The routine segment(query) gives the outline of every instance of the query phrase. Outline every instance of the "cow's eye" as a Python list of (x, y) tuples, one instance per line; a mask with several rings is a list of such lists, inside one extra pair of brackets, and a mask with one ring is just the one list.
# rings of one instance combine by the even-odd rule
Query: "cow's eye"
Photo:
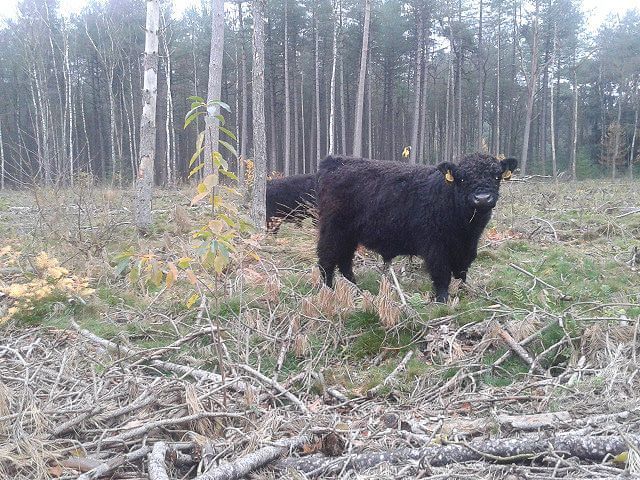
[(498, 181), (500, 181), (501, 177), (502, 176), (497, 176), (494, 178)]

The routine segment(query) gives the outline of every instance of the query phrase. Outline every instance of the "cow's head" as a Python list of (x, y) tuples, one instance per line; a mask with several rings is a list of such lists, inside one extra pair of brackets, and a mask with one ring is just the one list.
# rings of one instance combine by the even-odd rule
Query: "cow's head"
[(456, 203), (461, 204), (476, 210), (489, 210), (496, 206), (499, 195), (499, 188), (502, 180), (508, 180), (517, 165), (517, 159), (509, 158), (498, 161), (494, 156), (476, 153), (463, 158), (459, 164), (444, 162), (438, 165), (437, 169), (443, 174), (443, 179), (451, 188), (455, 189)]

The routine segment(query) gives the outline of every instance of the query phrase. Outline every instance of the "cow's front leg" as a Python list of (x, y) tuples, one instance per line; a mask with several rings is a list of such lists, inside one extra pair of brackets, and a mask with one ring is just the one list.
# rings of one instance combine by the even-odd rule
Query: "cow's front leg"
[(432, 254), (424, 258), (426, 268), (431, 277), (433, 284), (437, 302), (446, 303), (448, 299), (448, 291), (451, 280), (451, 275), (452, 269), (448, 260), (444, 254), (439, 252), (434, 254), (432, 251)]

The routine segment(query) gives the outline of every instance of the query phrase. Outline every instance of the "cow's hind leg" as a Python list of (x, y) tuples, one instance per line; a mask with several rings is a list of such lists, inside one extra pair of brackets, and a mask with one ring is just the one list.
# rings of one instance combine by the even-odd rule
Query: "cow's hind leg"
[(354, 253), (357, 247), (357, 242), (345, 242), (344, 239), (342, 245), (341, 243), (338, 259), (338, 269), (346, 279), (355, 284), (355, 278), (352, 267), (353, 267), (353, 261)]
[(448, 291), (451, 280), (451, 268), (448, 262), (443, 261), (444, 255), (432, 255), (425, 259), (425, 266), (432, 279), (437, 302), (446, 303), (448, 299)]
[(331, 231), (325, 224), (320, 230), (317, 245), (318, 264), (324, 283), (331, 288), (333, 285), (334, 270), (338, 264), (337, 248), (336, 233)]

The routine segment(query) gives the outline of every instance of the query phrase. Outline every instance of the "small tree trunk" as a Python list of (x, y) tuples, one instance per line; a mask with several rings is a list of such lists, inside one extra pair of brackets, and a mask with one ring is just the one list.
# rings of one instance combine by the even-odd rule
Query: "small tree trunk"
[(536, 0), (533, 24), (533, 42), (531, 54), (532, 55), (531, 64), (530, 75), (528, 79), (528, 87), (527, 106), (525, 120), (525, 125), (521, 159), (521, 171), (524, 176), (526, 174), (531, 126), (533, 115), (533, 109), (537, 85), (538, 67), (538, 43), (539, 39), (538, 22), (539, 2)]
[(0, 115), (0, 190), (5, 190), (6, 166), (5, 160), (4, 147), (2, 133), (2, 120), (1, 122), (2, 117)]
[(373, 118), (372, 99), (371, 76), (370, 71), (367, 77), (367, 104), (368, 126), (367, 132), (368, 138), (368, 158), (374, 158), (374, 150), (373, 123), (372, 116)]
[[(344, 76), (344, 59), (342, 54), (340, 57), (340, 105), (341, 127), (341, 153), (346, 155), (347, 149), (346, 116), (345, 99)], [(344, 51), (344, 44), (342, 48)]]
[(312, 172), (315, 172), (317, 168), (317, 163), (321, 158), (321, 127), (320, 104), (320, 78), (319, 39), (319, 31), (317, 5), (314, 11), (314, 43), (315, 65), (315, 131), (316, 157), (311, 159), (312, 167)]
[(573, 136), (571, 146), (571, 150), (570, 159), (572, 171), (572, 176), (573, 180), (577, 180), (577, 147), (578, 125), (578, 95), (579, 95), (577, 79), (577, 68), (576, 63), (575, 52), (574, 50), (573, 65), (573, 130)]
[(140, 161), (135, 189), (135, 198), (134, 223), (139, 230), (144, 232), (148, 230), (152, 222), (152, 193), (154, 174), (155, 147), (156, 137), (156, 111), (157, 89), (158, 54), (159, 4), (159, 0), (147, 0), (147, 9), (144, 64), (143, 110), (142, 114), (140, 138)]
[(557, 25), (554, 25), (554, 35), (551, 58), (551, 63), (552, 71), (550, 81), (550, 134), (551, 146), (552, 168), (552, 172), (553, 178), (557, 180), (557, 159), (556, 144), (555, 121), (555, 97), (553, 72), (558, 74), (557, 70), (558, 66), (556, 65), (557, 43)]
[(306, 144), (305, 137), (306, 139), (305, 122), (304, 97), (304, 76), (301, 70), (300, 85), (300, 95), (301, 117), (302, 134), (301, 136), (302, 146), (301, 144), (302, 158), (302, 173), (307, 174), (308, 170), (306, 158), (307, 153), (306, 150)]
[(332, 62), (330, 86), (330, 107), (328, 127), (328, 154), (332, 154), (335, 153), (336, 142), (335, 137), (335, 120), (336, 116), (335, 112), (336, 108), (336, 76), (338, 56), (339, 13), (339, 5), (338, 0), (333, 0), (333, 45)]
[(621, 124), (622, 102), (622, 87), (620, 84), (618, 91), (617, 107), (618, 107), (614, 144), (613, 154), (612, 159), (612, 179), (615, 180), (616, 178), (617, 163), (618, 159), (622, 156), (620, 149), (621, 138), (622, 128)]
[(285, 104), (284, 108), (285, 120), (284, 143), (283, 147), (284, 159), (284, 175), (287, 176), (291, 174), (290, 156), (291, 146), (291, 123), (290, 100), (289, 75), (289, 53), (288, 14), (288, 0), (284, 0), (284, 74)]
[(635, 112), (635, 116), (633, 132), (629, 158), (629, 177), (633, 180), (633, 168), (635, 148), (636, 139), (638, 127), (638, 108), (636, 105)]
[(497, 56), (496, 79), (496, 84), (495, 123), (494, 142), (495, 140), (494, 154), (497, 155), (500, 153), (500, 107), (501, 109), (500, 100), (500, 83), (501, 61), (501, 3), (498, 4), (498, 13), (497, 26), (498, 30), (497, 35)]
[(368, 55), (369, 45), (369, 37), (371, 10), (371, 0), (365, 0), (365, 9), (364, 26), (362, 46), (358, 86), (358, 90), (355, 107), (356, 108), (355, 119), (354, 134), (353, 155), (359, 158), (362, 154), (362, 137), (363, 117), (364, 97)]
[[(221, 99), (222, 71), (224, 36), (224, 0), (212, 0), (211, 7), (211, 45), (209, 63), (209, 71), (207, 95), (207, 102), (217, 101)], [(217, 169), (213, 168), (212, 160), (214, 152), (218, 152), (219, 137), (218, 120), (216, 117), (220, 112), (220, 108), (213, 106), (208, 106), (205, 118), (205, 163), (204, 172), (205, 176), (216, 173), (217, 175)]]
[(266, 225), (266, 138), (264, 102), (264, 74), (265, 24), (264, 20), (266, 5), (266, 0), (253, 0), (253, 19), (254, 23), (253, 40), (252, 100), (253, 125), (254, 137), (254, 182), (252, 194), (251, 216), (255, 226), (262, 229)]
[(479, 9), (478, 47), (478, 66), (479, 70), (478, 101), (478, 118), (477, 147), (478, 151), (482, 151), (485, 146), (483, 133), (484, 129), (484, 91), (486, 79), (485, 58), (483, 43), (483, 1), (480, 0)]
[[(241, 48), (240, 68), (241, 72), (241, 97), (242, 101), (241, 108), (241, 134), (239, 139), (240, 145), (240, 154), (245, 158), (248, 154), (248, 140), (249, 136), (248, 131), (248, 94), (246, 74), (246, 53), (244, 31), (243, 23), (242, 0), (238, 0), (239, 29)], [(238, 173), (240, 185), (244, 185), (245, 179), (245, 169), (244, 158), (239, 159)]]
[(415, 93), (414, 97), (412, 130), (411, 143), (411, 149), (409, 159), (409, 163), (416, 164), (416, 160), (419, 153), (418, 141), (419, 135), (420, 109), (422, 80), (423, 60), (423, 39), (424, 35), (423, 14), (423, 9), (416, 6), (417, 26), (417, 40), (414, 85)]

